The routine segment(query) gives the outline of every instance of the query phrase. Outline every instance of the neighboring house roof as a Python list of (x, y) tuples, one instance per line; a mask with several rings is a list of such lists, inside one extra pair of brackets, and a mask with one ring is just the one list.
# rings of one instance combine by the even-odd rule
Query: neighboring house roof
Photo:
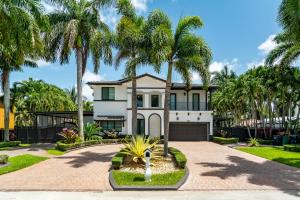
[[(124, 83), (131, 81), (131, 78), (124, 78), (119, 80), (113, 81), (97, 81), (89, 82), (86, 84), (91, 85), (121, 85)], [(146, 76), (147, 76), (160, 81), (165, 82), (166, 82), (166, 80), (155, 76), (147, 73), (140, 75), (135, 78), (138, 79), (145, 77)], [(182, 83), (172, 83), (172, 89), (186, 89), (186, 84)], [(190, 89), (202, 89), (204, 88), (203, 85), (199, 84), (192, 84)], [(215, 85), (211, 85), (210, 87), (209, 85), (209, 89), (216, 89), (219, 87)]]

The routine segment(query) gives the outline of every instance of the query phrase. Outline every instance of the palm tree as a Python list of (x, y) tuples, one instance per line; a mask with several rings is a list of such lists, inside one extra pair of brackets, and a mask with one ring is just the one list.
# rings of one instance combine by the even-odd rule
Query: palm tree
[(212, 75), (214, 75), (211, 81), (212, 84), (220, 85), (225, 82), (229, 79), (233, 79), (236, 78), (236, 75), (234, 71), (230, 70), (229, 69), (227, 65), (226, 66), (225, 64), (224, 69), (223, 69), (219, 72), (212, 72)]
[(292, 63), (299, 58), (300, 52), (300, 27), (299, 23), (300, 19), (299, 11), (300, 13), (299, 0), (283, 0), (280, 6), (278, 16), (278, 20), (283, 29), (283, 32), (277, 35), (274, 40), (278, 44), (277, 47), (270, 52), (266, 60), (266, 65), (273, 65), (276, 61), (280, 60), (279, 66), (288, 66)]
[(169, 41), (166, 51), (165, 59), (164, 61), (168, 63), (167, 77), (165, 93), (164, 112), (164, 153), (166, 157), (168, 153), (169, 120), (170, 91), (171, 90), (172, 76), (173, 69), (180, 74), (185, 83), (189, 86), (191, 81), (191, 70), (195, 71), (201, 75), (204, 85), (208, 84), (210, 77), (208, 68), (212, 57), (210, 49), (202, 38), (194, 34), (192, 30), (203, 27), (203, 21), (197, 16), (186, 16), (188, 17), (181, 18), (178, 23), (174, 33), (172, 34), (172, 30), (170, 29), (166, 31), (166, 37), (170, 38), (166, 41)]
[(65, 89), (65, 91), (75, 104), (76, 104), (76, 103), (77, 96), (76, 89), (74, 86), (70, 89)]
[(127, 60), (126, 64), (125, 75), (126, 76), (131, 78), (132, 86), (132, 133), (134, 136), (137, 132), (137, 107), (136, 76), (136, 71), (138, 67), (144, 64), (149, 65), (153, 65), (156, 72), (159, 72), (160, 66), (159, 60), (161, 60), (160, 56), (164, 46), (163, 40), (159, 40), (159, 36), (165, 24), (165, 16), (160, 10), (156, 10), (151, 13), (146, 20), (142, 17), (136, 15), (135, 11), (133, 6), (129, 0), (119, 0), (117, 4), (117, 10), (122, 16), (117, 26), (116, 33), (116, 44), (118, 51), (116, 58), (115, 64), (117, 69), (122, 60)]
[(1, 17), (0, 26), (0, 64), (2, 85), (4, 93), (4, 108), (5, 112), (4, 123), (4, 140), (9, 141), (9, 123), (10, 101), (10, 87), (9, 89), (10, 71), (21, 70), (23, 65), (35, 67), (37, 66), (31, 59), (36, 59), (42, 54), (43, 46), (40, 36), (40, 29), (47, 27), (47, 19), (42, 14), (42, 7), (39, 1), (35, 0), (28, 0), (24, 1), (18, 0), (3, 0), (0, 4), (0, 19)]
[(113, 0), (79, 0), (81, 1), (73, 0), (48, 0), (59, 9), (49, 14), (48, 15), (50, 21), (51, 29), (45, 36), (45, 43), (48, 54), (45, 59), (55, 62), (58, 57), (61, 64), (68, 63), (70, 55), (74, 50), (77, 66), (77, 97), (79, 134), (82, 139), (84, 138), (83, 129), (83, 114), (82, 91), (82, 77), (86, 69), (88, 56), (92, 56), (94, 67), (94, 72), (98, 73), (100, 65), (100, 59), (103, 59), (106, 64), (111, 64), (112, 60), (112, 52), (111, 48), (112, 40), (112, 35), (107, 25), (100, 20), (99, 9), (111, 4)]

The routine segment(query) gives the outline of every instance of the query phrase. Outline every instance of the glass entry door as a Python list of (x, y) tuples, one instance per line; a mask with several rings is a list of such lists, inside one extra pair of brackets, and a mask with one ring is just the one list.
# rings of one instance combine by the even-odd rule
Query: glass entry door
[(137, 135), (145, 135), (145, 119), (137, 119)]

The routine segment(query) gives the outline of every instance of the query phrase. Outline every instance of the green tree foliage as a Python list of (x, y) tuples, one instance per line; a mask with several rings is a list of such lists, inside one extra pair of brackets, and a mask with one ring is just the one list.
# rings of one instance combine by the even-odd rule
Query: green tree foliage
[(9, 140), (8, 133), (9, 135), (9, 119), (10, 97), (10, 91), (9, 87), (10, 73), (12, 71), (18, 71), (22, 70), (22, 66), (24, 65), (36, 67), (36, 64), (31, 60), (37, 59), (43, 53), (43, 44), (40, 35), (40, 31), (47, 28), (48, 22), (47, 18), (43, 14), (43, 10), (39, 0), (0, 0), (0, 5), (0, 72), (4, 93), (4, 108), (5, 112), (4, 121), (4, 140)]
[(100, 66), (100, 60), (103, 59), (104, 63), (111, 64), (112, 60), (112, 53), (111, 46), (113, 38), (108, 26), (100, 20), (100, 15), (99, 10), (104, 7), (109, 5), (114, 1), (110, 0), (79, 0), (81, 1), (73, 0), (47, 0), (51, 3), (58, 9), (48, 15), (50, 22), (51, 30), (45, 34), (45, 43), (47, 50), (46, 59), (54, 62), (58, 59), (61, 64), (68, 63), (72, 52), (75, 52), (77, 67), (77, 98), (78, 116), (79, 134), (82, 139), (84, 139), (83, 128), (83, 112), (82, 89), (82, 77), (86, 69), (88, 56), (91, 56), (94, 66), (94, 72), (98, 73)]
[(25, 81), (19, 82), (15, 82), (11, 90), (12, 106), (15, 110), (16, 125), (21, 126), (32, 125), (33, 123), (32, 112), (39, 112), (62, 111), (72, 111), (76, 110), (76, 106), (70, 97), (66, 93), (65, 91), (61, 89), (54, 85), (46, 83), (41, 80), (34, 80), (31, 78)]
[(271, 136), (272, 130), (275, 126), (275, 122), (280, 119), (282, 128), (283, 126), (288, 133), (291, 128), (296, 128), (298, 127), (297, 123), (292, 127), (293, 122), (299, 122), (299, 109), (297, 113), (295, 108), (299, 106), (300, 94), (299, 88), (300, 86), (300, 72), (298, 68), (286, 67), (277, 67), (273, 68), (260, 66), (249, 70), (245, 73), (234, 79), (230, 79), (225, 83), (221, 85), (217, 92), (214, 93), (212, 99), (213, 106), (217, 115), (225, 117), (233, 117), (234, 121), (233, 125), (239, 125), (246, 126), (249, 131), (250, 127), (255, 127), (255, 136), (257, 133), (257, 127), (258, 123), (263, 125), (265, 135), (267, 138), (268, 134), (265, 129), (267, 124), (270, 131), (268, 136)]

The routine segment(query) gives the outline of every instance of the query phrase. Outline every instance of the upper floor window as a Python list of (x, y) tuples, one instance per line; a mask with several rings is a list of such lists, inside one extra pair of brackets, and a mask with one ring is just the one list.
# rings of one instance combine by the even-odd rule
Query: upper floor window
[(151, 95), (151, 107), (159, 107), (159, 95)]
[(137, 95), (137, 107), (143, 107), (143, 95)]
[(102, 100), (115, 100), (115, 88), (113, 87), (102, 87)]

